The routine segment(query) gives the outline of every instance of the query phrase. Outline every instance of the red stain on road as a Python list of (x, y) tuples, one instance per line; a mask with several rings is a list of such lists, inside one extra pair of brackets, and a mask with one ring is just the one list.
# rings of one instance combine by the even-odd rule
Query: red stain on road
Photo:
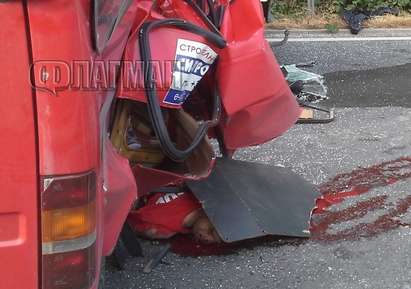
[(401, 158), (394, 160), (370, 167), (357, 169), (350, 173), (340, 174), (330, 181), (324, 184), (320, 187), (320, 191), (323, 197), (317, 200), (317, 207), (314, 211), (311, 223), (311, 228), (312, 238), (318, 240), (330, 240), (328, 241), (347, 239), (353, 239), (361, 237), (369, 237), (398, 227), (404, 225), (409, 225), (402, 222), (400, 217), (411, 207), (411, 191), (409, 196), (398, 201), (397, 205), (393, 208), (389, 209), (386, 214), (381, 216), (372, 223), (361, 223), (341, 231), (335, 234), (329, 233), (329, 228), (333, 224), (354, 220), (363, 217), (371, 211), (384, 208), (388, 195), (372, 197), (340, 211), (336, 211), (330, 212), (326, 210), (331, 206), (340, 203), (350, 197), (364, 195), (376, 188), (389, 186), (403, 180), (411, 178), (411, 158)]

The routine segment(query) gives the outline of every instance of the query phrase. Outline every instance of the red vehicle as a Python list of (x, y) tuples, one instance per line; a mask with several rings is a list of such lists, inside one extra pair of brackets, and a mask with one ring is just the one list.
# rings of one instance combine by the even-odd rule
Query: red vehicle
[[(11, 1), (0, 1), (0, 14), (3, 24), (0, 30), (1, 50), (0, 90), (2, 97), (0, 130), (2, 134), (0, 172), (0, 184), (2, 188), (0, 203), (0, 289), (80, 289), (97, 288), (102, 260), (113, 251), (130, 208), (139, 195), (158, 184), (159, 171), (148, 169), (136, 175), (129, 161), (114, 148), (109, 137), (112, 122), (110, 115), (118, 97), (142, 101), (138, 96), (122, 91), (118, 86), (117, 72), (125, 67), (120, 60), (139, 60), (135, 40), (145, 19), (167, 18), (166, 12), (161, 15), (146, 8), (152, 1), (110, 0), (65, 0)], [(226, 1), (216, 1), (216, 5), (230, 9), (231, 20), (223, 20), (221, 28), (227, 47), (215, 48), (222, 57), (215, 75), (221, 75), (223, 89), (226, 95), (222, 95), (223, 116), (219, 128), (209, 135), (223, 139), (228, 155), (240, 147), (262, 143), (279, 135), (292, 125), (298, 116), (299, 110), (283, 78), (278, 76), (280, 72), (268, 45), (263, 40), (263, 19), (259, 1), (239, 0), (230, 4)], [(249, 90), (241, 88), (247, 76), (244, 70), (253, 75), (266, 75), (264, 63), (274, 70), (267, 73), (273, 80), (275, 92), (270, 84), (265, 88), (258, 82), (248, 84)], [(171, 47), (156, 41), (165, 35), (157, 35), (152, 44), (153, 58), (163, 51), (175, 51), (177, 44), (170, 39)], [(233, 59), (247, 59), (247, 52), (257, 63), (255, 67), (233, 66)], [(188, 1), (165, 1), (164, 5), (176, 2), (175, 11), (189, 9)], [(252, 8), (258, 10), (246, 12), (257, 17), (248, 17), (246, 22), (235, 10)], [(208, 29), (199, 16), (191, 16), (203, 29)], [(257, 48), (249, 41), (255, 36), (262, 44)], [(243, 45), (239, 55), (235, 43)], [(237, 98), (229, 97), (233, 90), (238, 94)], [(237, 23), (234, 32), (232, 23)], [(204, 39), (200, 34), (197, 41)]]

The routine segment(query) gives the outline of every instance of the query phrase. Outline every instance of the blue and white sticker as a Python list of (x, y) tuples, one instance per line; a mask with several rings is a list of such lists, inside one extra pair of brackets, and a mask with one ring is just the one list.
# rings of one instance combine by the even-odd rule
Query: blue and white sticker
[(200, 81), (203, 78), (217, 58), (217, 53), (204, 43), (182, 39), (178, 39), (174, 66), (172, 84), (163, 101), (165, 103), (172, 105), (182, 105)]

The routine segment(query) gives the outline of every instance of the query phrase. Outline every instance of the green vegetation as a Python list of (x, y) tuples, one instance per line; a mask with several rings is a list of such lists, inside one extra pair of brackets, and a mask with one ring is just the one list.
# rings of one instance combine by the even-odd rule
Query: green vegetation
[[(379, 0), (316, 0), (315, 4), (318, 14), (325, 15), (329, 15), (339, 13), (342, 9), (351, 10), (358, 9), (372, 11), (383, 7), (398, 8), (404, 11), (411, 11), (411, 0), (391, 0), (387, 1)], [(307, 14), (307, 0), (275, 0), (273, 4), (272, 11), (275, 18), (280, 18), (284, 16), (293, 17), (291, 18), (302, 16)]]
[(339, 30), (338, 24), (332, 23), (327, 23), (324, 28), (328, 31), (326, 32), (333, 33), (337, 33)]
[(354, 0), (350, 1), (336, 0), (335, 4), (338, 10), (339, 9), (344, 8), (348, 10), (359, 9), (371, 11), (381, 8), (386, 7), (395, 8), (399, 8), (402, 10), (406, 10), (411, 8), (411, 0), (392, 0), (388, 1), (376, 0)]

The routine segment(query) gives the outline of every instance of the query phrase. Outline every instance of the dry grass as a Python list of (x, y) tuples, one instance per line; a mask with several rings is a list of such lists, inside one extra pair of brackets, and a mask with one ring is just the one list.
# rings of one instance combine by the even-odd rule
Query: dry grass
[(371, 19), (365, 23), (366, 28), (367, 27), (374, 28), (411, 28), (411, 14), (406, 13), (408, 14), (403, 14), (399, 16), (389, 15), (378, 17)]
[(345, 26), (344, 21), (338, 16), (325, 17), (323, 16), (313, 16), (309, 15), (304, 17), (294, 18), (283, 18), (267, 24), (268, 28), (279, 29), (294, 29), (298, 28), (307, 29), (315, 29), (324, 28), (326, 24), (330, 24), (331, 23), (336, 25), (341, 28)]
[[(314, 15), (316, 16), (307, 15), (307, 16), (295, 18), (284, 18), (276, 20), (271, 23), (267, 24), (267, 28), (278, 29), (324, 29), (328, 23), (339, 28), (347, 28), (347, 24), (343, 21), (339, 15)], [(365, 22), (363, 26), (370, 28), (411, 28), (411, 14), (407, 13), (403, 13), (399, 16), (388, 15), (376, 17)]]
[(308, 16), (296, 18), (283, 18), (272, 22), (266, 25), (268, 28), (277, 29), (322, 29), (328, 24), (334, 24), (341, 28), (346, 26), (343, 20), (337, 15), (329, 17), (319, 16), (313, 16)]

